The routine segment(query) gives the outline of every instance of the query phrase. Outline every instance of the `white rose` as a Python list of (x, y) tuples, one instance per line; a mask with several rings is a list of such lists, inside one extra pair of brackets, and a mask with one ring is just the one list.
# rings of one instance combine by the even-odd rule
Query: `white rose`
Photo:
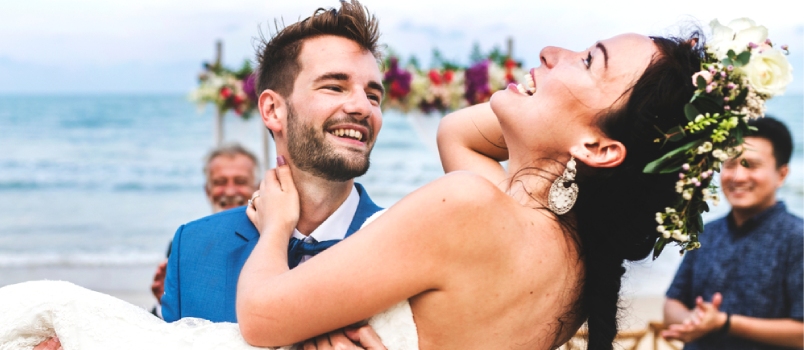
[(757, 26), (753, 20), (746, 18), (732, 20), (727, 26), (723, 26), (716, 18), (709, 23), (713, 33), (707, 45), (714, 54), (720, 59), (726, 57), (729, 50), (733, 50), (738, 54), (746, 49), (749, 43), (753, 43), (759, 45), (765, 42), (767, 38), (767, 28), (763, 26)]
[(756, 50), (752, 53), (751, 58), (748, 64), (740, 69), (745, 75), (756, 92), (770, 95), (772, 96), (782, 94), (788, 85), (792, 80), (792, 66), (782, 52), (776, 49), (769, 48), (760, 51)]

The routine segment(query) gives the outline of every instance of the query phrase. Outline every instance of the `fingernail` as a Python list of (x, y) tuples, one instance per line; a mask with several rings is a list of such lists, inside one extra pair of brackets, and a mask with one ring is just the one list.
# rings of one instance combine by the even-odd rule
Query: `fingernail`
[(286, 165), (286, 161), (283, 155), (279, 155), (277, 158), (277, 166), (281, 166)]

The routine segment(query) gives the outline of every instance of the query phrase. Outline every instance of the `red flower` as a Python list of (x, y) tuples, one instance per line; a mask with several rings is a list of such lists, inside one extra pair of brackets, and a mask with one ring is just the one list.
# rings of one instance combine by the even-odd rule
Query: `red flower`
[(428, 74), (431, 81), (433, 85), (441, 85), (442, 81), (441, 77), (438, 71), (434, 69), (431, 69)]
[(454, 72), (451, 70), (446, 70), (443, 76), (445, 81), (447, 84), (451, 83), (454, 77)]
[(223, 99), (228, 99), (232, 94), (232, 90), (228, 87), (224, 87), (220, 90), (220, 94)]

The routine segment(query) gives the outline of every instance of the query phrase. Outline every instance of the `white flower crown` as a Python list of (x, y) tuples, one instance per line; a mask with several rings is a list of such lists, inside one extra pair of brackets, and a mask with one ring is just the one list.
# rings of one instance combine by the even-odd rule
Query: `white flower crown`
[(709, 210), (707, 201), (711, 200), (715, 206), (719, 202), (716, 185), (712, 183), (712, 174), (720, 171), (721, 163), (740, 154), (744, 136), (749, 136), (754, 129), (747, 124), (750, 119), (764, 116), (766, 99), (782, 94), (792, 79), (792, 68), (786, 57), (788, 49), (785, 44), (778, 50), (767, 37), (767, 29), (746, 18), (732, 20), (726, 27), (714, 19), (710, 24), (713, 36), (705, 46), (706, 54), (701, 63), (701, 70), (692, 76), (696, 91), (684, 110), (689, 123), (662, 132), (664, 137), (658, 138), (654, 142), (686, 142), (645, 166), (644, 173), (678, 173), (679, 179), (676, 184), (676, 191), (679, 195), (676, 205), (656, 214), (657, 230), (661, 235), (654, 247), (654, 260), (669, 242), (674, 242), (681, 247), (680, 253), (701, 247), (697, 236), (704, 229), (701, 213)]

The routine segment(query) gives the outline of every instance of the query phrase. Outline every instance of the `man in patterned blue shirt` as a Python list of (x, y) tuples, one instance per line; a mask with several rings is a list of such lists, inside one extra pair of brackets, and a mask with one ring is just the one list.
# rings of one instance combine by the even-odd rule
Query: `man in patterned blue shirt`
[(725, 217), (707, 224), (701, 237), (701, 249), (687, 253), (668, 291), (664, 309), (664, 320), (668, 327), (662, 334), (665, 338), (685, 341), (685, 349), (769, 349), (802, 348), (804, 344), (803, 301), (804, 227), (802, 219), (787, 212), (785, 204), (776, 200), (776, 191), (783, 183), (789, 171), (788, 163), (792, 152), (792, 140), (788, 129), (777, 120), (767, 117), (751, 122), (759, 130), (745, 139), (743, 154), (725, 162), (721, 174), (721, 187), (733, 210)]

